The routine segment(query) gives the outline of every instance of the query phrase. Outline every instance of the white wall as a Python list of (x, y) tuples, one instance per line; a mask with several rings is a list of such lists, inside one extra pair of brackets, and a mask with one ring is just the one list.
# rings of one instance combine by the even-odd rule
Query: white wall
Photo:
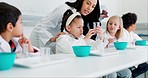
[(45, 16), (46, 15), (51, 11), (58, 6), (62, 4), (66, 1), (68, 0), (0, 0), (1, 1), (3, 1), (11, 4), (17, 6), (15, 7), (19, 8), (24, 15), (30, 15)]
[[(109, 14), (109, 16), (116, 15), (122, 16), (124, 14), (128, 12), (133, 12), (137, 14), (138, 18), (137, 23), (148, 23), (148, 0), (100, 0), (101, 4), (105, 5), (107, 7)], [(104, 21), (108, 20), (106, 19), (107, 20), (102, 20)]]
[[(109, 17), (114, 15), (118, 15), (118, 8), (117, 3), (118, 5), (118, 0), (100, 0), (100, 5), (105, 5), (107, 9)], [(105, 22), (109, 19), (107, 18), (103, 20), (101, 21), (104, 22)]]
[(119, 9), (118, 10), (118, 14), (120, 15), (124, 14), (128, 12), (132, 12), (136, 13), (138, 17), (138, 21), (136, 22), (141, 23), (148, 23), (148, 0), (119, 0), (119, 6), (118, 4)]
[[(109, 16), (116, 15), (122, 16), (122, 14), (124, 14), (128, 12), (133, 12), (137, 14), (138, 16), (138, 22), (141, 23), (148, 23), (148, 0), (100, 0), (100, 2), (101, 4), (106, 6), (109, 13)], [(24, 15), (31, 15), (44, 16), (46, 15), (51, 11), (58, 6), (62, 4), (66, 1), (68, 0), (42, 0), (44, 1), (40, 0), (0, 0), (1, 1), (7, 2), (14, 5), (20, 9)], [(106, 20), (103, 20), (105, 23), (107, 19), (104, 19)], [(76, 1), (74, 0), (69, 0), (72, 1)]]

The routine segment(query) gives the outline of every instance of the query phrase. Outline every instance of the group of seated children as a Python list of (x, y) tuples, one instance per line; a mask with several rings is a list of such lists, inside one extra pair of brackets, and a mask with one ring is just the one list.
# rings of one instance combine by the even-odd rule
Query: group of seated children
[[(103, 34), (103, 32), (100, 26), (95, 27), (97, 28), (92, 29), (91, 28), (85, 36), (83, 34), (83, 27), (84, 22), (82, 17), (80, 13), (76, 12), (77, 13), (73, 13), (71, 10), (67, 10), (64, 14), (62, 19), (61, 32), (64, 32), (64, 34), (60, 35), (56, 40), (56, 53), (64, 53), (71, 54), (73, 53), (72, 46), (77, 45), (88, 45), (92, 46), (92, 49), (96, 49), (98, 50), (101, 48), (99, 47), (108, 48), (111, 46), (113, 46), (113, 42), (118, 41), (125, 41), (130, 43), (131, 42), (135, 40), (141, 40), (141, 39), (138, 35), (133, 32), (136, 28), (136, 24), (137, 18), (136, 14), (132, 13), (128, 13), (123, 15), (122, 18), (118, 16), (114, 16), (110, 17), (108, 21), (107, 20), (106, 30)], [(0, 2), (0, 46), (0, 52), (22, 52), (23, 44), (28, 44), (28, 52), (38, 52), (39, 50), (31, 45), (31, 42), (23, 36), (22, 20), (22, 16), (20, 10), (13, 6), (3, 2)], [(108, 78), (117, 78), (115, 77), (131, 78), (131, 72), (128, 68), (114, 73), (107, 75)], [(95, 34), (98, 34), (96, 35), (99, 36), (96, 40), (89, 39)]]

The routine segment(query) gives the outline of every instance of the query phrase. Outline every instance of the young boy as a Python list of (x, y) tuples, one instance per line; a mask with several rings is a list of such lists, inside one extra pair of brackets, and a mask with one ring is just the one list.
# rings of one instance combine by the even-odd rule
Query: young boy
[(23, 34), (22, 22), (22, 18), (20, 10), (13, 6), (4, 2), (0, 2), (0, 44), (1, 42), (0, 47), (0, 52), (22, 52), (22, 50), (23, 44), (27, 44), (28, 46), (28, 51), (31, 52), (37, 52), (38, 50), (32, 47), (29, 40), (24, 37)]
[[(135, 40), (142, 40), (142, 38), (141, 38), (135, 33), (132, 31), (136, 30), (136, 26), (137, 16), (135, 13), (127, 13), (122, 16), (123, 22), (123, 27), (128, 31), (123, 32), (126, 33), (126, 37), (127, 41), (132, 42)], [(138, 66), (138, 67), (133, 70), (132, 69), (132, 74), (133, 78), (134, 78), (147, 71), (148, 69), (148, 64), (147, 63), (143, 63), (139, 65)]]
[(136, 27), (137, 15), (133, 13), (126, 13), (128, 14), (124, 14), (122, 17), (123, 21), (123, 26), (126, 30), (125, 29), (124, 33), (126, 36), (127, 41), (130, 43), (135, 41), (136, 40), (142, 40), (142, 38), (141, 38), (135, 33), (132, 31), (136, 30)]

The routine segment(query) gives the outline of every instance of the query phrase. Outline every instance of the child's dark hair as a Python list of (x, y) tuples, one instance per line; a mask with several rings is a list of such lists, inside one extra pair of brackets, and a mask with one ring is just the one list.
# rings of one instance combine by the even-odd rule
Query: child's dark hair
[[(67, 32), (66, 28), (66, 24), (67, 20), (73, 13), (69, 8), (64, 14), (62, 19), (61, 32), (63, 32), (64, 28)], [(70, 23), (70, 25), (75, 18), (82, 18), (81, 15), (78, 15), (74, 17), (74, 18)]]
[(134, 13), (127, 13), (122, 16), (123, 22), (123, 27), (126, 29), (130, 27), (128, 26), (132, 26), (131, 25), (136, 23), (137, 19), (137, 15)]
[(15, 28), (15, 25), (18, 19), (21, 14), (20, 10), (13, 6), (4, 2), (0, 2), (0, 35), (1, 33), (6, 31), (6, 27), (8, 23), (12, 23), (12, 24)]

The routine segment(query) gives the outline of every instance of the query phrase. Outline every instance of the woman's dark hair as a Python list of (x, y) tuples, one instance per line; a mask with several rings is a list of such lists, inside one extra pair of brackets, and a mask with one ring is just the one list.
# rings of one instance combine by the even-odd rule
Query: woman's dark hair
[[(69, 8), (63, 15), (61, 28), (61, 33), (62, 31), (63, 33), (64, 27), (67, 32), (66, 28), (65, 28), (67, 20), (73, 13)], [(75, 16), (75, 17), (71, 22), (76, 18), (83, 18), (79, 15)], [(70, 24), (71, 24), (71, 23), (70, 22)]]
[(127, 13), (122, 16), (123, 23), (123, 27), (126, 29), (130, 27), (131, 25), (136, 23), (137, 19), (137, 15), (134, 13)]
[[(93, 11), (89, 14), (85, 16), (82, 15), (83, 19), (83, 20), (89, 22), (87, 21), (91, 22), (89, 21), (93, 22), (97, 22), (100, 20), (98, 20), (100, 16), (100, 9), (99, 0), (97, 0), (97, 3)], [(81, 9), (82, 7), (82, 5), (84, 0), (76, 0), (76, 1), (72, 3), (70, 2), (66, 2), (67, 5), (71, 7), (76, 9), (78, 13)]]
[(6, 31), (6, 27), (8, 23), (12, 23), (12, 24), (15, 28), (15, 25), (18, 19), (21, 14), (20, 10), (13, 6), (4, 2), (0, 2), (0, 35), (1, 33)]
[[(82, 17), (84, 21), (84, 25), (83, 30), (84, 30), (83, 33), (85, 35), (88, 33), (89, 29), (90, 29), (94, 28), (93, 24), (94, 26), (93, 22), (101, 22), (99, 21), (100, 15), (100, 7), (99, 0), (97, 0), (97, 2), (96, 6), (93, 11), (89, 14), (85, 16), (82, 15)], [(80, 11), (82, 6), (82, 4), (84, 0), (75, 0), (77, 1), (73, 3), (67, 2), (66, 3), (67, 5), (74, 8), (78, 11)], [(96, 36), (97, 35), (93, 35), (91, 38), (95, 40)], [(100, 24), (101, 26), (101, 23)]]

